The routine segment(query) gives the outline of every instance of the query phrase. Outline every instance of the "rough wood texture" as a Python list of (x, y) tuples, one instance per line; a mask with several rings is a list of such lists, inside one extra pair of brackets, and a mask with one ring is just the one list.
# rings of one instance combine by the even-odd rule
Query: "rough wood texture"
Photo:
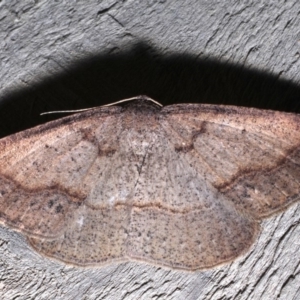
[[(290, 1), (277, 4), (269, 1), (257, 2), (210, 3), (206, 1), (142, 1), (64, 2), (34, 1), (1, 1), (0, 19), (1, 29), (1, 75), (0, 82), (1, 110), (1, 136), (27, 128), (45, 120), (39, 120), (38, 112), (51, 110), (100, 105), (103, 98), (108, 102), (140, 94), (146, 94), (165, 104), (169, 102), (204, 102), (227, 103), (297, 111), (300, 88), (277, 79), (285, 78), (299, 84), (299, 17), (299, 1)], [(213, 270), (190, 273), (169, 270), (140, 263), (130, 262), (106, 266), (100, 269), (73, 268), (44, 258), (33, 252), (22, 236), (1, 226), (0, 249), (0, 296), (4, 299), (97, 299), (165, 299), (296, 299), (300, 298), (299, 283), (299, 263), (300, 259), (299, 242), (299, 205), (294, 205), (284, 212), (263, 222), (261, 234), (249, 253), (231, 264)], [(274, 74), (274, 77), (254, 71), (246, 72), (249, 67)], [(144, 41), (145, 52), (141, 52), (134, 45)], [(233, 66), (227, 63), (238, 64), (244, 68)]]

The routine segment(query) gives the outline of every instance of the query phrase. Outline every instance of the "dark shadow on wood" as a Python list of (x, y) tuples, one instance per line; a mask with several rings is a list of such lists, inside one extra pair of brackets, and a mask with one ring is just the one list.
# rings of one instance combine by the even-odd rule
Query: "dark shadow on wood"
[(98, 55), (82, 61), (74, 62), (64, 73), (45, 79), (37, 85), (11, 93), (0, 100), (0, 137), (64, 116), (60, 114), (40, 116), (41, 112), (56, 110), (67, 110), (97, 106), (134, 96), (144, 94), (149, 96), (165, 105), (176, 103), (204, 103), (227, 104), (296, 112), (300, 112), (300, 87), (290, 82), (256, 70), (250, 70), (240, 66), (227, 63), (222, 63), (212, 58), (200, 59), (193, 55), (179, 53), (167, 56), (161, 54), (145, 43), (141, 43), (124, 52), (117, 49), (109, 53)]

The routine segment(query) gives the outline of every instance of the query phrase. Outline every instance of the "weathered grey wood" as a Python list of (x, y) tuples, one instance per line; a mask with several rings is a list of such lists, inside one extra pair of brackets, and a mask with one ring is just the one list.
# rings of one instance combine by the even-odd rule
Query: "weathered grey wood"
[[(0, 96), (1, 106), (8, 115), (1, 122), (0, 129), (4, 132), (30, 124), (32, 118), (40, 119), (36, 115), (39, 110), (81, 107), (125, 97), (141, 90), (134, 89), (129, 77), (118, 93), (119, 80), (107, 79), (97, 101), (91, 101), (82, 95), (90, 95), (88, 82), (76, 84), (76, 78), (72, 78), (73, 89), (69, 89), (68, 82), (63, 81), (60, 88), (55, 84), (56, 88), (50, 96), (45, 92), (53, 89), (40, 88), (51, 76), (56, 80), (65, 71), (76, 62), (98, 55), (108, 60), (111, 56), (129, 51), (141, 40), (151, 48), (147, 53), (154, 56), (154, 63), (157, 53), (168, 58), (170, 54), (190, 55), (201, 60), (208, 57), (225, 62), (234, 63), (271, 73), (299, 84), (300, 77), (299, 42), (299, 16), (300, 4), (297, 0), (277, 3), (270, 1), (238, 1), (213, 3), (208, 1), (139, 1), (62, 1), (21, 1), (1, 1), (0, 6), (0, 59), (1, 63)], [(40, 256), (31, 249), (21, 235), (3, 227), (0, 232), (0, 299), (245, 299), (299, 299), (300, 225), (300, 205), (294, 205), (285, 212), (263, 222), (263, 230), (257, 242), (249, 253), (231, 264), (211, 270), (190, 273), (160, 268), (147, 264), (131, 262), (106, 266), (102, 268), (86, 269), (67, 266)], [(146, 82), (149, 77), (149, 85), (165, 90), (171, 99), (174, 95), (174, 88), (181, 83), (180, 76), (194, 76), (187, 71), (181, 72), (177, 82), (167, 77), (143, 74)], [(198, 98), (194, 91), (185, 89), (180, 96), (181, 101)], [(122, 66), (127, 57), (104, 68), (123, 71)], [(35, 89), (28, 97), (28, 88)]]

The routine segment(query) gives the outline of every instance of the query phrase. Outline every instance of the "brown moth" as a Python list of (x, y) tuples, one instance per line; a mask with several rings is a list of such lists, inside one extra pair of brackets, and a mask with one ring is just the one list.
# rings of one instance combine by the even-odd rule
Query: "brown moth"
[(246, 252), (256, 239), (260, 229), (259, 221), (281, 210), (299, 199), (300, 185), (300, 115), (241, 107), (198, 104), (180, 104), (163, 107), (145, 97), (137, 97), (134, 101), (122, 106), (100, 107), (54, 121), (7, 137), (0, 140), (0, 222), (25, 234), (33, 248), (40, 253), (67, 263), (82, 266), (93, 266), (115, 261), (128, 260), (139, 260), (178, 269), (194, 270), (213, 267), (232, 260)]

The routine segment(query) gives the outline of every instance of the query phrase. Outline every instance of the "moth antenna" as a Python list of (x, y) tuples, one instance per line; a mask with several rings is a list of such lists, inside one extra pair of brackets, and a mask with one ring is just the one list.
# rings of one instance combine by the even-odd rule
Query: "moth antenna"
[[(141, 96), (137, 96), (129, 98), (128, 98), (118, 101), (100, 106), (101, 107), (109, 107), (118, 104), (135, 100), (139, 99), (146, 100), (150, 101), (161, 107), (163, 107), (163, 105), (157, 101), (149, 97), (144, 95), (139, 95)], [(41, 115), (45, 115), (57, 113), (73, 113), (82, 112), (90, 110), (97, 108), (98, 107), (92, 107), (90, 108), (74, 110), (70, 110), (54, 111), (45, 112), (40, 114)]]
[(107, 107), (122, 103), (131, 101), (139, 99), (143, 100), (147, 100), (152, 102), (156, 104), (161, 107), (163, 107), (163, 105), (157, 101), (149, 97), (144, 95), (139, 95), (141, 96), (137, 96), (129, 98), (124, 99), (119, 101), (104, 105), (101, 107)]
[(82, 112), (94, 109), (94, 108), (98, 108), (96, 107), (92, 107), (90, 108), (82, 109), (74, 110), (70, 110), (54, 111), (44, 112), (39, 115), (45, 115), (57, 113), (71, 113)]

